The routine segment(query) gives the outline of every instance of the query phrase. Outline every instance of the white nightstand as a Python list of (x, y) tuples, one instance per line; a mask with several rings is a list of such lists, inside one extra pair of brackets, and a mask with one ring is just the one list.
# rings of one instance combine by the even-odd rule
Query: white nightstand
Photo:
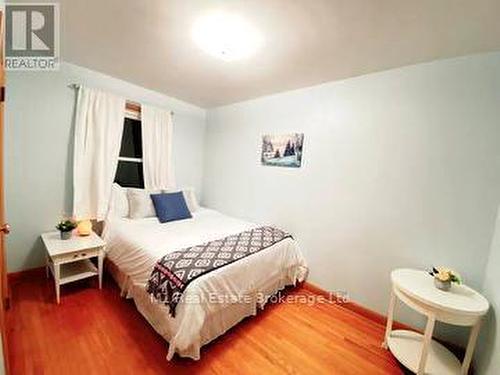
[[(489, 303), (482, 295), (467, 286), (453, 284), (449, 292), (441, 291), (435, 287), (433, 277), (424, 271), (408, 269), (398, 269), (391, 272), (392, 290), (389, 308), (385, 339), (383, 346), (390, 349), (394, 356), (406, 367), (419, 375), (428, 374), (467, 374), (468, 372), (483, 317), (489, 309)], [(441, 321), (449, 324), (472, 327), (463, 363), (461, 364), (454, 354), (432, 338), (434, 327), (436, 321)], [(402, 330), (392, 331), (392, 327), (396, 297), (411, 308), (425, 315), (428, 319), (424, 335), (412, 331)]]
[[(42, 240), (46, 248), (46, 258), (47, 278), (49, 275), (49, 268), (52, 273), (55, 281), (56, 300), (59, 305), (60, 299), (60, 285), (90, 277), (98, 276), (99, 280), (99, 289), (102, 289), (102, 279), (104, 251), (105, 242), (97, 235), (93, 231), (89, 236), (81, 237), (73, 234), (72, 238), (67, 240), (61, 240), (59, 231), (42, 234)], [(98, 267), (96, 268), (90, 259), (94, 257), (98, 257)]]

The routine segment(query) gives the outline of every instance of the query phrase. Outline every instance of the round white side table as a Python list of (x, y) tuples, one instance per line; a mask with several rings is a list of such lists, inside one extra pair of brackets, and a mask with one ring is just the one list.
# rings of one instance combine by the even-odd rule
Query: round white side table
[[(419, 375), (430, 374), (458, 374), (467, 375), (480, 329), (482, 318), (489, 309), (489, 303), (482, 295), (467, 286), (453, 284), (451, 289), (447, 292), (437, 289), (434, 285), (433, 277), (424, 271), (408, 269), (395, 269), (391, 274), (392, 288), (384, 343), (383, 347), (388, 348), (403, 366)], [(432, 339), (435, 321), (441, 321), (449, 324), (472, 327), (463, 363), (461, 364), (456, 356), (438, 342)], [(400, 300), (408, 306), (427, 317), (427, 324), (423, 335), (412, 331), (404, 330), (392, 330), (396, 299)]]

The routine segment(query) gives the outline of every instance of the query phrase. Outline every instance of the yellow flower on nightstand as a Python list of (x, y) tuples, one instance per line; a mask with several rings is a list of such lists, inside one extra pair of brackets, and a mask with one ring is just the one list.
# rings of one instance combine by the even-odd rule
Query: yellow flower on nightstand
[(434, 276), (441, 281), (446, 282), (449, 280), (450, 280), (450, 272), (447, 270), (438, 270), (438, 273)]
[(459, 274), (452, 270), (448, 268), (442, 267), (433, 267), (431, 272), (430, 270), (430, 275), (434, 277), (434, 283), (437, 288), (441, 290), (446, 291), (450, 290), (452, 283), (461, 284), (461, 278)]

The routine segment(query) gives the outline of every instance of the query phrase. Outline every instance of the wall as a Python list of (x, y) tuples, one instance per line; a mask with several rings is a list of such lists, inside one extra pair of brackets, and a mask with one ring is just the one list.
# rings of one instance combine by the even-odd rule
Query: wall
[(490, 253), (484, 279), (483, 292), (490, 302), (490, 310), (482, 330), (479, 341), (476, 365), (477, 365), (477, 374), (482, 375), (494, 375), (498, 374), (500, 366), (500, 345), (499, 341), (500, 335), (500, 291), (498, 287), (498, 278), (500, 274), (500, 209), (497, 218), (495, 234), (492, 241)]
[(67, 86), (71, 83), (79, 83), (117, 93), (131, 100), (157, 105), (174, 110), (174, 160), (178, 186), (191, 186), (201, 193), (205, 128), (205, 110), (111, 77), (70, 64), (62, 64), (60, 72), (7, 72), (7, 90), (5, 142), (5, 156), (6, 206), (8, 219), (13, 229), (8, 239), (8, 270), (11, 272), (42, 265), (44, 250), (39, 238), (40, 233), (53, 229), (55, 224), (62, 214), (70, 214), (72, 210), (72, 153), (73, 131), (72, 119), (74, 107), (75, 91)]
[[(210, 110), (207, 116), (207, 134), (203, 197), (205, 204), (232, 215), (262, 222), (272, 222), (292, 232), (300, 243), (310, 267), (310, 280), (326, 289), (347, 291), (352, 299), (381, 313), (386, 312), (390, 287), (389, 274), (396, 267), (428, 268), (433, 265), (447, 265), (460, 271), (468, 284), (476, 288), (481, 287), (500, 194), (500, 54), (495, 53), (416, 65), (284, 93)], [(265, 167), (260, 164), (260, 147), (262, 133), (305, 132), (303, 167), (299, 169)], [(402, 320), (419, 323), (408, 313)]]

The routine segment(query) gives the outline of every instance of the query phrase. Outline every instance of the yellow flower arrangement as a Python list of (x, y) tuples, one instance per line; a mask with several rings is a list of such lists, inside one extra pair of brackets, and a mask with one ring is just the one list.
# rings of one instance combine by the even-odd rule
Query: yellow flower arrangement
[(459, 284), (461, 284), (461, 279), (460, 275), (456, 272), (448, 268), (440, 267), (433, 267), (431, 272), (429, 273), (437, 279), (442, 282), (453, 282)]

